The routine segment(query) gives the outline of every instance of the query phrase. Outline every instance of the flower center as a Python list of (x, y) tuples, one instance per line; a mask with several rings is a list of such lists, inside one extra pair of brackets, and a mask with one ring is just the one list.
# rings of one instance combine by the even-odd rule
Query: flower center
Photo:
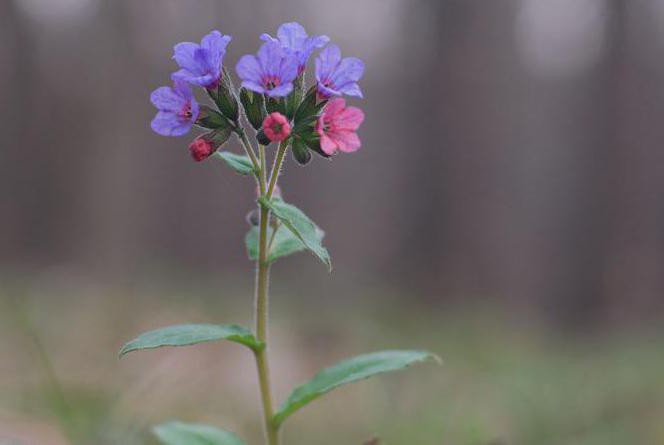
[(269, 90), (271, 90), (281, 85), (281, 80), (279, 77), (275, 76), (267, 76), (263, 79), (263, 83), (265, 87)]
[(283, 126), (279, 123), (275, 122), (272, 126), (271, 128), (272, 130), (275, 134), (279, 134), (282, 132)]
[(186, 120), (190, 120), (193, 116), (191, 104), (190, 103), (186, 103), (182, 110), (180, 112), (180, 116)]

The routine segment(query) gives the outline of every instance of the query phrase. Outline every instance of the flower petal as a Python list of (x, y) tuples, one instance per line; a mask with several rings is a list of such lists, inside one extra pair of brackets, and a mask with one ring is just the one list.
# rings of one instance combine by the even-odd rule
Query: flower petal
[(241, 86), (246, 89), (249, 90), (256, 92), (260, 94), (265, 94), (266, 90), (263, 86), (259, 84), (249, 80), (246, 80), (242, 82)]
[(321, 51), (315, 62), (316, 76), (317, 80), (321, 81), (321, 80), (325, 79), (333, 73), (341, 59), (341, 53), (339, 48), (337, 45), (331, 44)]
[(290, 83), (283, 84), (271, 90), (267, 90), (266, 94), (271, 97), (284, 97), (291, 93), (293, 89), (293, 85), (292, 82), (288, 82)]
[(297, 77), (298, 73), (299, 62), (297, 56), (293, 53), (286, 53), (281, 61), (279, 69), (278, 75), (282, 83), (288, 83), (293, 81)]
[(195, 59), (195, 53), (200, 47), (198, 44), (190, 42), (182, 42), (174, 46), (174, 53), (173, 58), (180, 67), (198, 75), (202, 74), (199, 66)]
[(324, 134), (320, 136), (320, 145), (322, 150), (328, 155), (332, 155), (336, 152), (337, 148), (336, 144), (328, 135)]
[(357, 151), (361, 145), (361, 142), (357, 134), (353, 131), (347, 131), (336, 131), (330, 135), (336, 142), (340, 151), (348, 153)]
[(329, 101), (325, 106), (323, 112), (323, 116), (326, 121), (333, 121), (338, 113), (340, 113), (344, 109), (346, 104), (344, 98), (336, 98)]
[(340, 112), (335, 116), (333, 124), (336, 130), (346, 130), (353, 131), (357, 130), (363, 121), (365, 117), (363, 111), (356, 107), (347, 107)]
[(168, 111), (177, 112), (182, 109), (186, 101), (170, 87), (163, 86), (158, 88), (151, 93), (150, 100), (155, 107), (162, 111)]
[(271, 41), (279, 42), (277, 41), (279, 40), (275, 38), (266, 33), (263, 33), (260, 37), (260, 39), (266, 42)]
[(249, 81), (256, 84), (261, 84), (263, 71), (261, 66), (256, 56), (252, 55), (246, 55), (241, 57), (236, 65), (236, 71), (239, 77), (244, 81)]
[(270, 41), (262, 45), (257, 54), (258, 62), (261, 68), (261, 72), (270, 76), (276, 76), (278, 73), (282, 59), (283, 51), (280, 44), (276, 42)]
[(159, 111), (155, 116), (151, 122), (151, 128), (157, 133), (164, 136), (180, 136), (188, 132), (192, 124), (187, 121), (183, 121), (178, 118), (177, 114), (171, 112)]
[(349, 96), (363, 98), (363, 94), (358, 84), (354, 82), (350, 83), (348, 83), (339, 88), (340, 92)]
[(299, 51), (303, 50), (305, 41), (308, 36), (303, 26), (296, 22), (289, 22), (281, 25), (278, 29), (277, 36), (284, 47)]

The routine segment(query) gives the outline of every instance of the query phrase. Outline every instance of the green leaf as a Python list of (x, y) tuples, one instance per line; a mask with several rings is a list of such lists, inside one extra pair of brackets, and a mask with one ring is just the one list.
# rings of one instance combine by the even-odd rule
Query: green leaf
[(239, 174), (244, 175), (252, 174), (254, 171), (253, 165), (250, 159), (246, 156), (240, 155), (226, 151), (219, 151), (214, 154), (222, 159), (229, 167)]
[(237, 325), (211, 324), (185, 324), (166, 327), (147, 332), (142, 334), (138, 337), (124, 345), (119, 353), (120, 357), (128, 353), (136, 350), (151, 349), (166, 346), (184, 346), (220, 340), (227, 340), (245, 345), (253, 350), (259, 350), (263, 348), (263, 343), (258, 341), (248, 329)]
[(331, 270), (331, 260), (328, 252), (322, 245), (318, 232), (320, 229), (298, 208), (279, 199), (275, 199), (269, 200), (265, 197), (259, 197), (260, 204), (270, 209), (275, 217), (279, 219), (283, 224), (287, 228), (316, 256)]
[[(278, 259), (307, 249), (300, 239), (295, 236), (290, 230), (280, 224), (274, 237), (268, 258), (268, 262), (272, 263)], [(258, 258), (259, 228), (254, 225), (249, 231), (245, 237), (245, 242), (249, 259), (255, 262)], [(317, 236), (321, 242), (325, 233), (316, 226)], [(268, 231), (268, 240), (271, 238), (273, 229), (269, 226)]]
[(199, 424), (192, 424), (175, 421), (156, 426), (152, 429), (154, 433), (163, 445), (246, 445), (246, 443), (235, 434), (215, 427)]
[(417, 362), (431, 359), (441, 362), (438, 357), (426, 351), (412, 350), (393, 350), (370, 353), (358, 356), (342, 361), (335, 365), (320, 372), (311, 380), (295, 389), (272, 419), (276, 426), (282, 424), (286, 418), (307, 404), (339, 386), (371, 377), (380, 374), (403, 369)]

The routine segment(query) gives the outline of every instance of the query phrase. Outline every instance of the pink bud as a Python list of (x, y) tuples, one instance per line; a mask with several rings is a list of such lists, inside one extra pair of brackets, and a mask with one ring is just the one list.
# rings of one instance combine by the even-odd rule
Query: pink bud
[(214, 153), (216, 149), (211, 141), (203, 136), (202, 136), (195, 139), (189, 146), (190, 153), (194, 160), (198, 162), (202, 161), (206, 159)]
[(269, 140), (274, 142), (277, 141), (284, 141), (290, 134), (291, 128), (287, 118), (279, 112), (273, 112), (264, 119), (262, 126), (263, 131)]

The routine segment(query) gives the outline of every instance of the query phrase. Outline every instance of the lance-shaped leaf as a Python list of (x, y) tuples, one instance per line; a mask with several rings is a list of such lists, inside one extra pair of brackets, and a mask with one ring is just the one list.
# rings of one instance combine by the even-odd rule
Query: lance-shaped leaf
[(366, 354), (347, 359), (321, 371), (311, 380), (295, 389), (274, 416), (273, 421), (276, 425), (282, 424), (286, 418), (307, 404), (339, 386), (350, 383), (384, 373), (403, 369), (417, 362), (432, 359), (440, 362), (439, 358), (430, 352), (415, 350), (389, 350)]
[(251, 332), (247, 328), (236, 325), (212, 324), (185, 324), (166, 327), (147, 332), (142, 334), (138, 337), (124, 345), (119, 353), (120, 357), (132, 351), (157, 348), (165, 346), (184, 346), (207, 342), (222, 340), (227, 340), (244, 345), (255, 351), (263, 348), (263, 343), (258, 341)]
[[(287, 256), (307, 249), (303, 242), (288, 229), (281, 225), (277, 229), (277, 231), (274, 236), (268, 257), (268, 262), (272, 263), (279, 258)], [(249, 259), (255, 262), (258, 258), (259, 228), (254, 225), (245, 236), (245, 242)], [(324, 232), (316, 226), (319, 242), (324, 238)], [(272, 238), (273, 229), (269, 226), (267, 236), (268, 240)]]
[(303, 212), (293, 205), (286, 203), (280, 199), (275, 199), (269, 200), (264, 197), (259, 197), (260, 204), (270, 209), (274, 216), (303, 243), (308, 250), (309, 250), (331, 269), (331, 260), (329, 254), (326, 249), (322, 246), (318, 228)]
[(199, 424), (192, 424), (174, 421), (153, 427), (153, 431), (161, 444), (166, 445), (246, 445), (246, 443), (235, 434), (215, 427)]
[(236, 172), (242, 175), (246, 175), (251, 174), (255, 171), (252, 163), (250, 159), (246, 156), (233, 153), (226, 151), (219, 151), (214, 154), (221, 159), (232, 169)]

